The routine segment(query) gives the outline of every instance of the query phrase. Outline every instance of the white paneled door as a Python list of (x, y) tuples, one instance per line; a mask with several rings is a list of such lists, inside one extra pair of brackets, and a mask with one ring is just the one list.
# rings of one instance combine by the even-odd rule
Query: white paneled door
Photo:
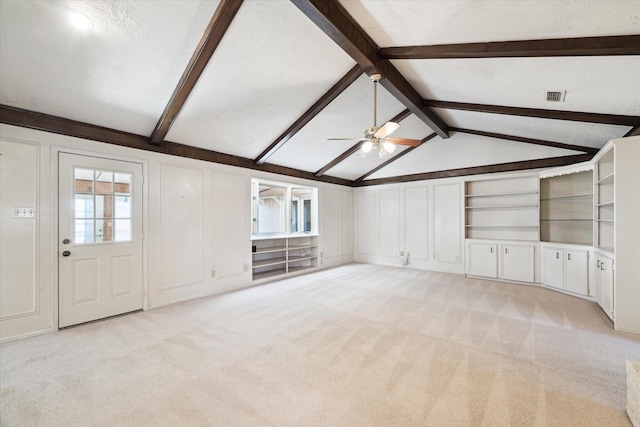
[(59, 239), (58, 246), (59, 268), (59, 327), (64, 327), (141, 309), (143, 305), (142, 236), (142, 164), (64, 153), (59, 153)]

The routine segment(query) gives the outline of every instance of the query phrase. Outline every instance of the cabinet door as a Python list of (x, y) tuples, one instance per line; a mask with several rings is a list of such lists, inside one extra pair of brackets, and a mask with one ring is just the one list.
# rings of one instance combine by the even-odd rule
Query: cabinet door
[(564, 268), (563, 263), (564, 251), (561, 249), (550, 247), (544, 247), (544, 262), (545, 260), (543, 275), (543, 284), (559, 288), (564, 288)]
[(613, 293), (614, 291), (613, 286), (614, 282), (613, 277), (613, 261), (605, 256), (601, 258), (602, 288), (602, 302), (601, 306), (607, 315), (612, 319), (614, 318), (614, 302)]
[(564, 255), (565, 259), (565, 286), (566, 290), (584, 295), (588, 295), (589, 288), (588, 275), (588, 251), (572, 250), (566, 250)]
[(595, 263), (593, 280), (594, 296), (596, 302), (599, 306), (603, 307), (602, 298), (602, 280), (601, 261), (602, 257), (600, 255), (596, 255), (593, 262)]
[(531, 245), (501, 245), (501, 264), (500, 278), (510, 280), (525, 282), (534, 282), (535, 252), (535, 246)]
[(467, 274), (477, 276), (493, 278), (497, 278), (497, 245), (488, 243), (467, 243), (467, 255), (466, 259), (467, 267)]

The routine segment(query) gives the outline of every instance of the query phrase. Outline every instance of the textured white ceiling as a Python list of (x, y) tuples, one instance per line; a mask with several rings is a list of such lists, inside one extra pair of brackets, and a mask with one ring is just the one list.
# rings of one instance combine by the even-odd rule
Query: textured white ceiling
[[(319, 114), (315, 117), (299, 132), (288, 141), (282, 148), (269, 158), (268, 162), (315, 172), (320, 169), (354, 145), (357, 141), (330, 141), (326, 139), (335, 137), (360, 138), (364, 135), (364, 130), (373, 126), (373, 83), (364, 73), (348, 88), (334, 100)], [(402, 105), (379, 84), (378, 91), (378, 125), (383, 124), (405, 109)]]
[(345, 9), (352, 15), (380, 47), (482, 42), (574, 37), (636, 34), (640, 33), (640, 8), (637, 0), (518, 0), (440, 0), (418, 1), (340, 0)]
[[(217, 6), (218, 1), (169, 1), (157, 2), (120, 0), (116, 1), (0, 1), (0, 103), (135, 133), (150, 135)], [(93, 30), (81, 33), (70, 25), (68, 12), (75, 9), (82, 12), (92, 20)]]
[(277, 1), (252, 1), (244, 3), (165, 139), (243, 157), (255, 158), (349, 70), (356, 63), (289, 2)]
[[(0, 0), (0, 104), (44, 113), (142, 135), (150, 136), (219, 2), (203, 0), (156, 0), (16, 1)], [(258, 156), (356, 63), (288, 0), (246, 0), (168, 133), (166, 140), (252, 159)], [(424, 98), (487, 104), (640, 116), (640, 56), (614, 57), (464, 59), (393, 61), (396, 67)], [(484, 1), (367, 1), (343, 0), (343, 4), (379, 46), (392, 46), (634, 34), (640, 34), (640, 1)], [(360, 137), (373, 123), (372, 83), (364, 74), (266, 161), (314, 173), (354, 145), (355, 141), (326, 141), (331, 137)], [(565, 155), (567, 151), (482, 137), (453, 133), (449, 140), (434, 139), (376, 173), (372, 178)], [(624, 135), (629, 127), (435, 109), (450, 126), (601, 148), (607, 140)], [(354, 155), (329, 170), (326, 174), (355, 180), (383, 162), (373, 152), (363, 159)], [(380, 86), (378, 124), (382, 124), (406, 108)], [(412, 115), (393, 136), (422, 139), (433, 131)], [(83, 33), (73, 30), (65, 13), (72, 9), (83, 11), (93, 22), (93, 30)], [(544, 102), (546, 90), (567, 90), (566, 101), (558, 105)]]
[[(423, 98), (451, 101), (560, 110), (629, 115), (640, 115), (640, 56), (607, 56), (603, 57), (505, 58), (414, 60), (392, 61)], [(565, 101), (560, 103), (546, 101), (546, 91), (566, 91)]]
[(439, 137), (435, 138), (377, 172), (366, 179), (374, 179), (392, 176), (416, 174), (420, 173), (511, 162), (580, 154), (575, 151), (522, 143), (459, 133), (454, 133), (449, 139), (444, 140)]
[(631, 128), (624, 126), (606, 125), (590, 123), (547, 119), (484, 113), (458, 110), (447, 110), (438, 108), (434, 109), (451, 127), (456, 127), (530, 138), (596, 148), (600, 148), (610, 139), (622, 137)]

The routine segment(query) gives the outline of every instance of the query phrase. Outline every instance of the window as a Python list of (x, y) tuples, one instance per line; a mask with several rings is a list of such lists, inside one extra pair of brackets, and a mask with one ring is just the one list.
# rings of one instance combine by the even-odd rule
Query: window
[(296, 186), (288, 184), (254, 179), (252, 183), (252, 232), (253, 236), (262, 235), (283, 235), (304, 233), (311, 234), (317, 234), (317, 188), (313, 187)]
[(112, 242), (127, 242), (132, 240), (131, 222), (132, 218), (131, 191), (132, 174), (89, 169), (75, 168), (74, 173), (74, 243), (81, 244)]

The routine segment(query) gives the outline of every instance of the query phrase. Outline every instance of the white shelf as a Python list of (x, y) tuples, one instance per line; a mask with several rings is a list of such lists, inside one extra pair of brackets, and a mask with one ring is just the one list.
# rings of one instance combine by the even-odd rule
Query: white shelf
[(285, 237), (281, 236), (270, 239), (261, 238), (252, 240), (252, 243), (255, 247), (255, 252), (252, 252), (252, 270), (253, 280), (258, 280), (275, 277), (316, 267), (318, 263), (317, 258), (317, 236), (301, 235), (293, 237)]
[(469, 206), (465, 207), (465, 209), (472, 210), (500, 210), (523, 209), (537, 209), (539, 205), (496, 205), (498, 206), (493, 206), (477, 207)]
[(611, 173), (600, 179), (597, 183), (599, 185), (605, 185), (614, 184), (614, 174), (612, 171)]
[(540, 241), (545, 242), (592, 245), (594, 212), (593, 203), (594, 194), (593, 179), (593, 171), (589, 169), (565, 174), (540, 178)]
[(287, 248), (285, 247), (267, 247), (265, 248), (261, 248), (260, 250), (256, 250), (255, 254), (260, 254), (278, 252), (283, 252), (287, 250)]
[(467, 198), (475, 198), (496, 197), (520, 196), (532, 195), (536, 195), (539, 193), (535, 192), (508, 192), (507, 193), (503, 193), (481, 194), (468, 194), (464, 196)]
[(537, 176), (471, 181), (465, 183), (465, 238), (533, 241), (539, 240), (539, 212), (538, 181)]

